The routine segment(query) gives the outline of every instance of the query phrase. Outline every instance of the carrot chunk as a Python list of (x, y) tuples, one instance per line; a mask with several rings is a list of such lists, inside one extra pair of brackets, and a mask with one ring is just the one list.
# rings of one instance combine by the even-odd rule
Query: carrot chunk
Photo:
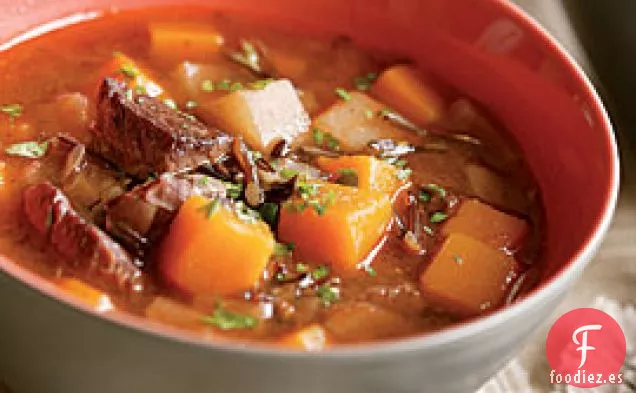
[(442, 118), (444, 111), (444, 104), (443, 100), (433, 88), (427, 84), (421, 76), (418, 70), (414, 66), (406, 65), (396, 65), (385, 70), (380, 76), (372, 88), (372, 92), (378, 99), (416, 124), (421, 126), (425, 126), (438, 121)]
[(172, 224), (162, 246), (159, 261), (160, 270), (167, 283), (187, 294), (194, 295), (223, 295), (234, 294), (252, 288), (258, 283), (273, 252), (275, 242), (269, 227), (262, 221), (237, 213), (237, 208), (228, 206), (217, 200), (211, 200), (198, 196), (193, 196), (186, 201), (179, 211)]
[(190, 23), (159, 22), (150, 24), (149, 30), (151, 45), (151, 53), (158, 58), (178, 61), (184, 59), (194, 59), (205, 58), (206, 54), (218, 52), (224, 44), (224, 38), (213, 26), (206, 24)]
[(163, 88), (156, 80), (149, 71), (129, 57), (119, 52), (114, 52), (111, 60), (102, 67), (99, 72), (99, 79), (96, 85), (95, 91), (98, 91), (104, 78), (109, 77), (115, 78), (125, 82), (129, 88), (140, 94), (144, 94), (153, 97), (157, 97), (166, 100), (170, 98)]
[(341, 150), (348, 152), (358, 152), (367, 147), (370, 141), (380, 139), (391, 139), (415, 144), (422, 143), (421, 138), (412, 132), (399, 128), (390, 121), (383, 118), (382, 113), (386, 106), (364, 94), (359, 92), (349, 92), (346, 99), (340, 100), (316, 118), (314, 122), (315, 132), (321, 132), (331, 136), (337, 141)]
[(97, 311), (103, 312), (112, 310), (113, 306), (109, 297), (107, 294), (77, 279), (71, 278), (62, 278), (57, 280), (56, 281), (58, 286), (68, 293), (79, 299)]
[(317, 158), (316, 162), (319, 167), (342, 181), (341, 183), (349, 185), (356, 185), (360, 189), (385, 193), (391, 197), (405, 184), (399, 179), (397, 173), (397, 168), (387, 162), (371, 156), (342, 156), (334, 158), (322, 156)]
[(466, 317), (478, 315), (490, 309), (498, 307), (503, 303), (509, 281), (516, 270), (517, 264), (514, 258), (495, 248), (463, 234), (453, 233), (445, 241), (429, 265), (420, 276), (420, 286), (424, 297), (431, 303), (444, 308), (457, 315)]
[(357, 264), (363, 260), (382, 238), (392, 217), (391, 201), (388, 195), (336, 184), (315, 183), (304, 185), (305, 191), (284, 204), (281, 210), (278, 232), (281, 240), (288, 243), (294, 243), (297, 255), (304, 260), (330, 265), (339, 272), (349, 271), (356, 268)]
[(282, 346), (294, 349), (311, 352), (320, 351), (329, 347), (332, 341), (327, 331), (321, 326), (317, 324), (313, 324), (283, 337), (280, 343)]
[(476, 199), (471, 199), (462, 202), (455, 216), (448, 220), (443, 226), (442, 231), (446, 235), (454, 233), (461, 233), (472, 237), (494, 247), (514, 251), (522, 244), (523, 240), (529, 229), (525, 220), (513, 216), (502, 212)]

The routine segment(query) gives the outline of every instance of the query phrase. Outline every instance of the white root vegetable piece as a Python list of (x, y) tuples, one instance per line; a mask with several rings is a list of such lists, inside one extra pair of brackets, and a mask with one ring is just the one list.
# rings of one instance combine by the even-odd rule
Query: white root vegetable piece
[(308, 130), (310, 123), (310, 119), (302, 104), (294, 87), (290, 81), (284, 79), (270, 83), (261, 90), (241, 90), (233, 92), (212, 102), (202, 104), (198, 113), (206, 121), (237, 136), (241, 136), (250, 147), (265, 153), (269, 153), (272, 147), (281, 140), (285, 140), (290, 143), (296, 138)]
[[(245, 83), (254, 80), (253, 75), (243, 67), (239, 66), (229, 60), (219, 59), (213, 63), (207, 64), (185, 61), (178, 65), (171, 75), (177, 86), (176, 90), (188, 98), (196, 100), (207, 101), (207, 98), (215, 98), (227, 92), (217, 88), (213, 85), (223, 81)], [(206, 83), (209, 85), (215, 89), (211, 91), (206, 91)]]
[(399, 128), (389, 120), (384, 119), (381, 113), (387, 107), (363, 93), (355, 92), (350, 92), (348, 99), (340, 100), (315, 119), (314, 126), (321, 131), (331, 134), (339, 143), (341, 149), (346, 152), (357, 152), (365, 148), (371, 140), (384, 139), (392, 139), (398, 141), (403, 141), (415, 144), (421, 143), (422, 139), (414, 133)]

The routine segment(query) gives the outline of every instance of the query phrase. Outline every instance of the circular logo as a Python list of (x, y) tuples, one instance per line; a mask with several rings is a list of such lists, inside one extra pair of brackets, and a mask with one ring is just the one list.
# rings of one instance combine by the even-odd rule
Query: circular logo
[(559, 318), (550, 329), (546, 343), (546, 355), (551, 368), (550, 378), (552, 383), (564, 383), (577, 387), (586, 388), (595, 387), (610, 383), (614, 384), (623, 382), (620, 372), (626, 357), (626, 342), (624, 334), (619, 324), (608, 314), (599, 310), (590, 308), (581, 308), (570, 311)]

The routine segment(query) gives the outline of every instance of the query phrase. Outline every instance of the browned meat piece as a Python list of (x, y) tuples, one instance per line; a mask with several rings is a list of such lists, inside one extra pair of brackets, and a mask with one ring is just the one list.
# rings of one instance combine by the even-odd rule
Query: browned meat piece
[(99, 94), (96, 125), (92, 128), (93, 136), (93, 149), (109, 161), (124, 171), (140, 178), (145, 178), (154, 173), (157, 174), (192, 169), (205, 163), (221, 161), (230, 150), (232, 138), (218, 130), (210, 129), (190, 115), (175, 110), (159, 100), (145, 96), (137, 96), (122, 83), (108, 77), (104, 81)]
[(86, 221), (74, 210), (69, 201), (60, 190), (51, 184), (47, 182), (28, 187), (24, 193), (24, 212), (29, 222), (40, 234), (46, 238), (52, 247), (66, 262), (76, 272), (90, 283), (98, 287), (110, 290), (117, 288), (123, 293), (143, 292), (146, 288), (141, 270), (135, 265), (130, 255), (109, 237), (94, 225)]
[(130, 249), (142, 256), (146, 246), (153, 243), (163, 235), (177, 210), (188, 197), (195, 195), (199, 195), (211, 198), (224, 198), (226, 194), (226, 189), (223, 182), (207, 176), (195, 174), (179, 174), (165, 173), (157, 179), (140, 186), (114, 200), (107, 208), (106, 227), (108, 231), (123, 242)]

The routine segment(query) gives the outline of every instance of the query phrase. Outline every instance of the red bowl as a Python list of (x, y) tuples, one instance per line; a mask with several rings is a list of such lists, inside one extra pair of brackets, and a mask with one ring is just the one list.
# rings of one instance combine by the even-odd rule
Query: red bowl
[(609, 225), (618, 194), (618, 156), (610, 121), (590, 82), (572, 59), (538, 24), (505, 0), (269, 0), (266, 5), (256, 0), (56, 0), (19, 3), (1, 0), (0, 50), (48, 30), (95, 17), (114, 6), (125, 8), (175, 3), (196, 5), (254, 14), (300, 32), (317, 30), (348, 34), (362, 44), (401, 53), (415, 59), (419, 65), (486, 106), (510, 130), (519, 143), (540, 186), (546, 211), (545, 275), (537, 289), (513, 305), (494, 314), (426, 336), (338, 349), (318, 354), (299, 354), (271, 348), (241, 347), (207, 341), (127, 315), (98, 316), (39, 277), (0, 256), (0, 373), (19, 393), (56, 392), (190, 392), (211, 391), (236, 392), (417, 392), (422, 391), (453, 392), (474, 390), (506, 362), (553, 310), (593, 255)]

